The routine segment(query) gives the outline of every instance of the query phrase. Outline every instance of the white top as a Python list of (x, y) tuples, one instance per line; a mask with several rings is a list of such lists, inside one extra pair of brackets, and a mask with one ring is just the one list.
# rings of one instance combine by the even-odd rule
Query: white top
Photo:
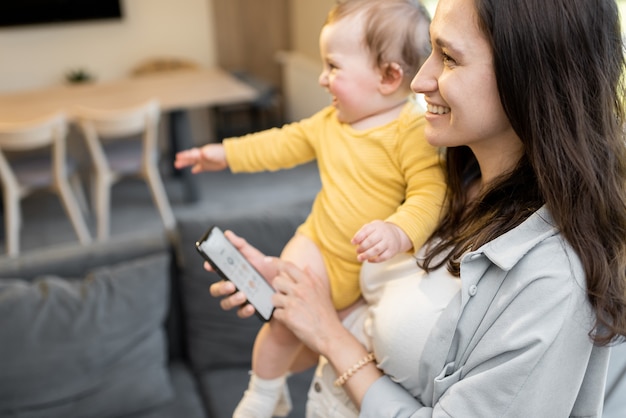
[(374, 351), (379, 366), (385, 373), (415, 396), (421, 355), (431, 330), (441, 314), (461, 288), (461, 281), (449, 274), (445, 267), (426, 275), (417, 265), (416, 260), (413, 256), (406, 254), (397, 256), (387, 262), (377, 263), (364, 263), (361, 272), (361, 286), (363, 295), (369, 306), (364, 322), (364, 330), (368, 345)]

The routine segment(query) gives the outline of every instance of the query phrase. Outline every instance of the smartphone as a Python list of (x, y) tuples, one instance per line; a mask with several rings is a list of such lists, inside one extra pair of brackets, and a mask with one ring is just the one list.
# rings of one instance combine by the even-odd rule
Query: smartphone
[(274, 308), (271, 299), (276, 290), (264, 278), (233, 245), (224, 235), (219, 227), (213, 225), (196, 243), (196, 247), (199, 252), (210, 264), (221, 277), (234, 283), (237, 288), (245, 294), (248, 300), (254, 307), (258, 315), (262, 320), (267, 321), (271, 318)]

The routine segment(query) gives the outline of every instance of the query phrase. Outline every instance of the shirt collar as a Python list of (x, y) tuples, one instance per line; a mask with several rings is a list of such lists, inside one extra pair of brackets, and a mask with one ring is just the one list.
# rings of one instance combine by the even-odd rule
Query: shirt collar
[(555, 224), (551, 214), (545, 205), (544, 205), (518, 226), (476, 250), (474, 253), (483, 253), (493, 263), (503, 270), (508, 271), (529, 251), (538, 244), (548, 238), (558, 233), (559, 231)]

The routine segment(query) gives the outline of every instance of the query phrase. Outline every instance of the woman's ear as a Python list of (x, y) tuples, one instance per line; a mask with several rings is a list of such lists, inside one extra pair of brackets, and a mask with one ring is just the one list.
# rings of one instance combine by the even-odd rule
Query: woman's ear
[(404, 76), (402, 67), (398, 63), (390, 62), (383, 65), (381, 69), (381, 75), (380, 90), (382, 94), (391, 94), (395, 92), (403, 84), (404, 80)]

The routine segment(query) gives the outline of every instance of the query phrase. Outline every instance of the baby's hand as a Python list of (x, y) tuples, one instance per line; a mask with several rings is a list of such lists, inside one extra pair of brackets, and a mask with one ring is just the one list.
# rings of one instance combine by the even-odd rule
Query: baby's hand
[(204, 171), (217, 171), (225, 169), (227, 167), (227, 163), (224, 150), (222, 144), (208, 144), (200, 148), (192, 148), (188, 150), (184, 150), (177, 153), (174, 164), (175, 168), (180, 169), (190, 166), (192, 166), (192, 173), (196, 173)]
[(357, 246), (357, 260), (361, 262), (367, 261), (374, 262), (381, 262), (389, 259), (401, 252), (409, 251), (413, 246), (409, 238), (401, 228), (394, 224), (387, 222), (376, 220), (365, 225), (356, 233), (351, 242)]

